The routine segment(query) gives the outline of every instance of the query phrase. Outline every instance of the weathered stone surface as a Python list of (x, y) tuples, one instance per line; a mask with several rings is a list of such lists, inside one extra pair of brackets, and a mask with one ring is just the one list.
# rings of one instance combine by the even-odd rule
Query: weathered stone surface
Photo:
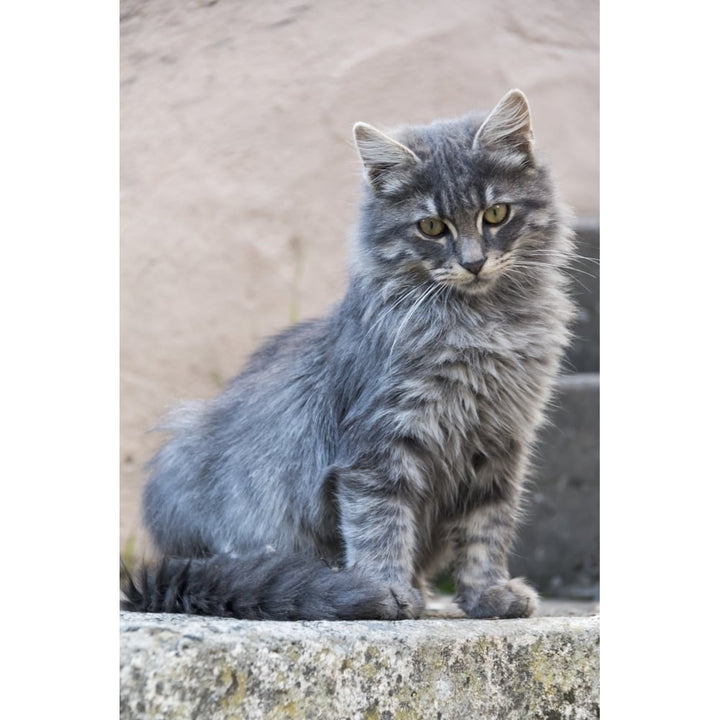
[(199, 720), (321, 719), (490, 718), (513, 720), (544, 718), (580, 720), (599, 717), (598, 671), (599, 617), (545, 617), (523, 620), (488, 621), (433, 619), (398, 622), (258, 622), (182, 616), (121, 613), (120, 720), (191, 718)]
[(560, 384), (550, 422), (541, 435), (536, 458), (536, 470), (527, 498), (525, 523), (521, 526), (510, 565), (513, 574), (527, 576), (542, 592), (558, 595), (591, 598), (598, 596), (599, 578), (599, 375), (592, 373), (567, 376)]

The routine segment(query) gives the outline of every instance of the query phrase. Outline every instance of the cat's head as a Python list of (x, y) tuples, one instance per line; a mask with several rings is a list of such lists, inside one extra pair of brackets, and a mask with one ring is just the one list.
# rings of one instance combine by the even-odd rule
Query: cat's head
[(549, 247), (560, 216), (547, 170), (536, 157), (528, 102), (522, 92), (513, 89), (488, 113), (470, 115), (456, 120), (438, 121), (426, 126), (407, 126), (386, 134), (362, 122), (354, 126), (355, 142), (364, 167), (367, 189), (360, 234), (360, 262), (372, 266), (372, 274), (432, 281), (468, 293), (484, 293), (502, 278), (517, 278), (552, 259), (554, 250)]

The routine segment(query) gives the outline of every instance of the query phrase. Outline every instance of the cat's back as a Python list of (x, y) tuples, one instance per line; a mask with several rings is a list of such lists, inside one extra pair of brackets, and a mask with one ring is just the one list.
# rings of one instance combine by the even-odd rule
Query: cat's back
[[(250, 536), (271, 526), (291, 526), (293, 518), (313, 497), (313, 482), (327, 462), (332, 442), (333, 423), (331, 406), (324, 389), (328, 324), (326, 317), (297, 324), (268, 339), (250, 358), (242, 372), (215, 399), (179, 407), (170, 416), (163, 428), (172, 434), (149, 464), (150, 475), (144, 492), (145, 521), (157, 543), (165, 552), (193, 555), (256, 544)], [(252, 527), (237, 520), (248, 515), (255, 519)]]

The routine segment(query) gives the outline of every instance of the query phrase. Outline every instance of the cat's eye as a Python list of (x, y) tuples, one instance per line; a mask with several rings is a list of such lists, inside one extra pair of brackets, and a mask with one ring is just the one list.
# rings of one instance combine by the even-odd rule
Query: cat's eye
[(429, 217), (421, 220), (418, 224), (419, 229), (426, 235), (430, 237), (437, 237), (443, 234), (447, 231), (447, 225), (443, 221), (436, 217)]
[(493, 225), (497, 225), (503, 222), (507, 219), (509, 212), (509, 205), (505, 203), (500, 203), (491, 206), (484, 211), (483, 216), (483, 220), (489, 224)]

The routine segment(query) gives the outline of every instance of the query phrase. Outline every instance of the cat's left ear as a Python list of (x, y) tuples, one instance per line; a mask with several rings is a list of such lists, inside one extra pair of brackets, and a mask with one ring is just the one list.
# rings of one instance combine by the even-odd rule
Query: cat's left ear
[(379, 194), (389, 194), (402, 188), (410, 179), (415, 168), (420, 164), (420, 160), (415, 153), (404, 145), (386, 135), (370, 125), (358, 121), (353, 129), (356, 146), (364, 166), (366, 179), (375, 192)]
[(482, 147), (493, 147), (520, 151), (527, 155), (529, 159), (533, 161), (534, 134), (532, 129), (529, 105), (526, 97), (519, 89), (513, 89), (502, 98), (491, 112), (476, 134), (473, 143), (473, 150)]

